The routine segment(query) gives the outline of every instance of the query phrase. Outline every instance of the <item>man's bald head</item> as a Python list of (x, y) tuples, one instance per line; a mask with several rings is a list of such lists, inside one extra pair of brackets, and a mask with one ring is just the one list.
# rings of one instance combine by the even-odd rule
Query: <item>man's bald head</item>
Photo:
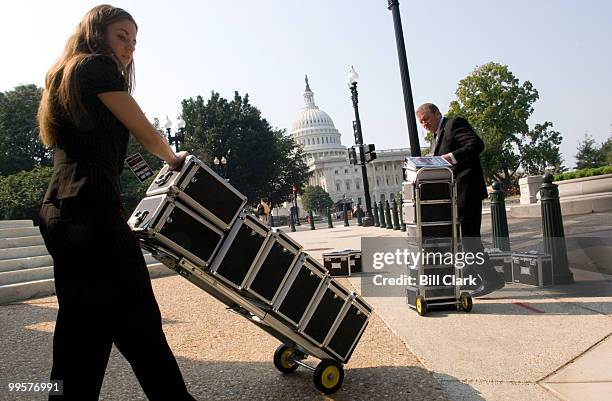
[(417, 108), (416, 113), (417, 119), (423, 128), (427, 130), (427, 132), (434, 133), (438, 129), (442, 115), (440, 111), (436, 105), (432, 103), (424, 103)]
[(429, 111), (432, 113), (440, 112), (439, 108), (434, 104), (432, 103), (423, 103), (417, 108), (416, 113), (417, 115), (424, 112), (425, 111)]

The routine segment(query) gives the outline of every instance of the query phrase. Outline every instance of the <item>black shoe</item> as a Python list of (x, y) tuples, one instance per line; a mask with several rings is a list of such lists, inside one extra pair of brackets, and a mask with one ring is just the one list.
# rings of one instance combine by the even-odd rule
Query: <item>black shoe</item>
[(504, 287), (505, 285), (505, 280), (498, 274), (491, 279), (486, 279), (482, 280), (481, 284), (472, 292), (471, 296), (474, 298), (483, 296), (491, 293)]
[(476, 284), (469, 284), (463, 285), (459, 288), (463, 291), (474, 291), (482, 286), (482, 280), (481, 276), (474, 271), (473, 270), (469, 271), (466, 270), (464, 273), (463, 278), (468, 278), (475, 277)]

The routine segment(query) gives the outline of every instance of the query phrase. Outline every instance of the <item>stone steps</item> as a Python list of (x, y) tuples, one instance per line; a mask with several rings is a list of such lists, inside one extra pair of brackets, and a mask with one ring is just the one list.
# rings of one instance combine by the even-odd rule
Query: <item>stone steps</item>
[[(0, 304), (4, 304), (39, 297), (54, 295), (55, 291), (53, 275), (53, 261), (46, 248), (37, 226), (33, 226), (32, 221), (18, 220), (12, 221), (0, 221)], [(174, 273), (155, 259), (149, 254), (145, 252), (144, 256), (151, 277), (157, 277)]]
[(31, 246), (44, 245), (44, 241), (41, 235), (32, 236), (15, 238), (4, 238), (0, 239), (0, 250), (10, 248), (26, 247)]
[(27, 227), (33, 227), (34, 225), (32, 220), (0, 220), (0, 229), (8, 228)]
[(37, 245), (35, 246), (31, 246), (15, 247), (3, 249), (0, 249), (0, 261), (5, 260), (38, 256), (48, 255), (47, 249), (45, 245)]
[(16, 238), (32, 236), (40, 236), (40, 232), (38, 227), (12, 227), (10, 228), (0, 228), (0, 239), (7, 238)]

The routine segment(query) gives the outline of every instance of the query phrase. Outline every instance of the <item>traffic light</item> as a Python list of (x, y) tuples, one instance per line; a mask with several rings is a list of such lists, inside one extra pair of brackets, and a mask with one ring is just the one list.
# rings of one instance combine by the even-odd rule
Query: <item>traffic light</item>
[(350, 164), (358, 164), (357, 154), (356, 153), (356, 149), (353, 147), (349, 147), (347, 150)]
[(364, 149), (364, 159), (365, 163), (366, 163), (370, 162), (376, 159), (377, 157), (375, 150), (375, 145), (373, 144), (366, 144), (368, 145), (363, 145)]

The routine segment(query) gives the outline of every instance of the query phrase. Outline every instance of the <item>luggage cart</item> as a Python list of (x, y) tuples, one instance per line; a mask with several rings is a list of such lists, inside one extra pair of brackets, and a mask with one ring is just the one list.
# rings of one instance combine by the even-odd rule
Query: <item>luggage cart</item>
[[(372, 308), (354, 293), (347, 290), (331, 277), (328, 270), (303, 251), (301, 246), (280, 230), (270, 228), (242, 209), (247, 200), (243, 195), (194, 156), (188, 156), (180, 172), (174, 172), (164, 167), (128, 220), (128, 224), (139, 240), (142, 248), (148, 250), (158, 260), (222, 302), (230, 310), (247, 319), (282, 342), (272, 357), (275, 367), (284, 374), (291, 373), (301, 366), (314, 372), (313, 379), (316, 388), (328, 395), (340, 389), (344, 377), (343, 364), (347, 363), (367, 325)], [(309, 355), (321, 360), (315, 367), (305, 362)]]
[[(326, 336), (322, 344), (317, 345), (302, 332), (291, 327), (265, 302), (247, 297), (216, 277), (203, 270), (185, 258), (180, 258), (171, 252), (156, 245), (152, 245), (141, 241), (142, 247), (150, 251), (155, 258), (227, 306), (229, 311), (239, 314), (283, 343), (274, 351), (273, 362), (276, 369), (285, 374), (289, 374), (302, 367), (313, 372), (313, 381), (316, 388), (325, 394), (332, 394), (341, 387), (344, 377), (343, 364), (347, 363), (359, 338), (367, 326), (371, 308), (364, 302), (351, 293), (344, 301), (341, 310), (333, 320), (332, 328)], [(332, 346), (333, 342), (356, 330), (358, 331), (347, 355), (339, 355)], [(311, 355), (321, 361), (314, 367), (304, 361)], [(356, 324), (346, 324), (355, 314), (363, 317)], [(324, 290), (320, 290), (317, 297), (321, 299), (325, 297)], [(308, 313), (312, 316), (316, 311), (314, 306)], [(328, 277), (328, 285), (333, 280)]]
[[(417, 311), (420, 316), (425, 315), (430, 309), (440, 307), (452, 307), (465, 312), (472, 311), (472, 299), (469, 293), (460, 291), (460, 287), (454, 279), (463, 277), (463, 269), (457, 268), (454, 259), (458, 249), (458, 216), (456, 202), (456, 185), (452, 171), (445, 160), (437, 155), (432, 157), (407, 158), (405, 166), (405, 176), (406, 180), (403, 184), (402, 193), (403, 200), (402, 213), (403, 220), (406, 224), (409, 243), (414, 252), (419, 252), (422, 256), (415, 269), (408, 268), (408, 276), (414, 278), (416, 285), (409, 285), (406, 290), (406, 299), (409, 306)], [(433, 263), (425, 256), (431, 254), (443, 254), (450, 251), (453, 255), (453, 264), (444, 263), (442, 259), (434, 257)], [(444, 277), (452, 277), (452, 283), (445, 282)]]

